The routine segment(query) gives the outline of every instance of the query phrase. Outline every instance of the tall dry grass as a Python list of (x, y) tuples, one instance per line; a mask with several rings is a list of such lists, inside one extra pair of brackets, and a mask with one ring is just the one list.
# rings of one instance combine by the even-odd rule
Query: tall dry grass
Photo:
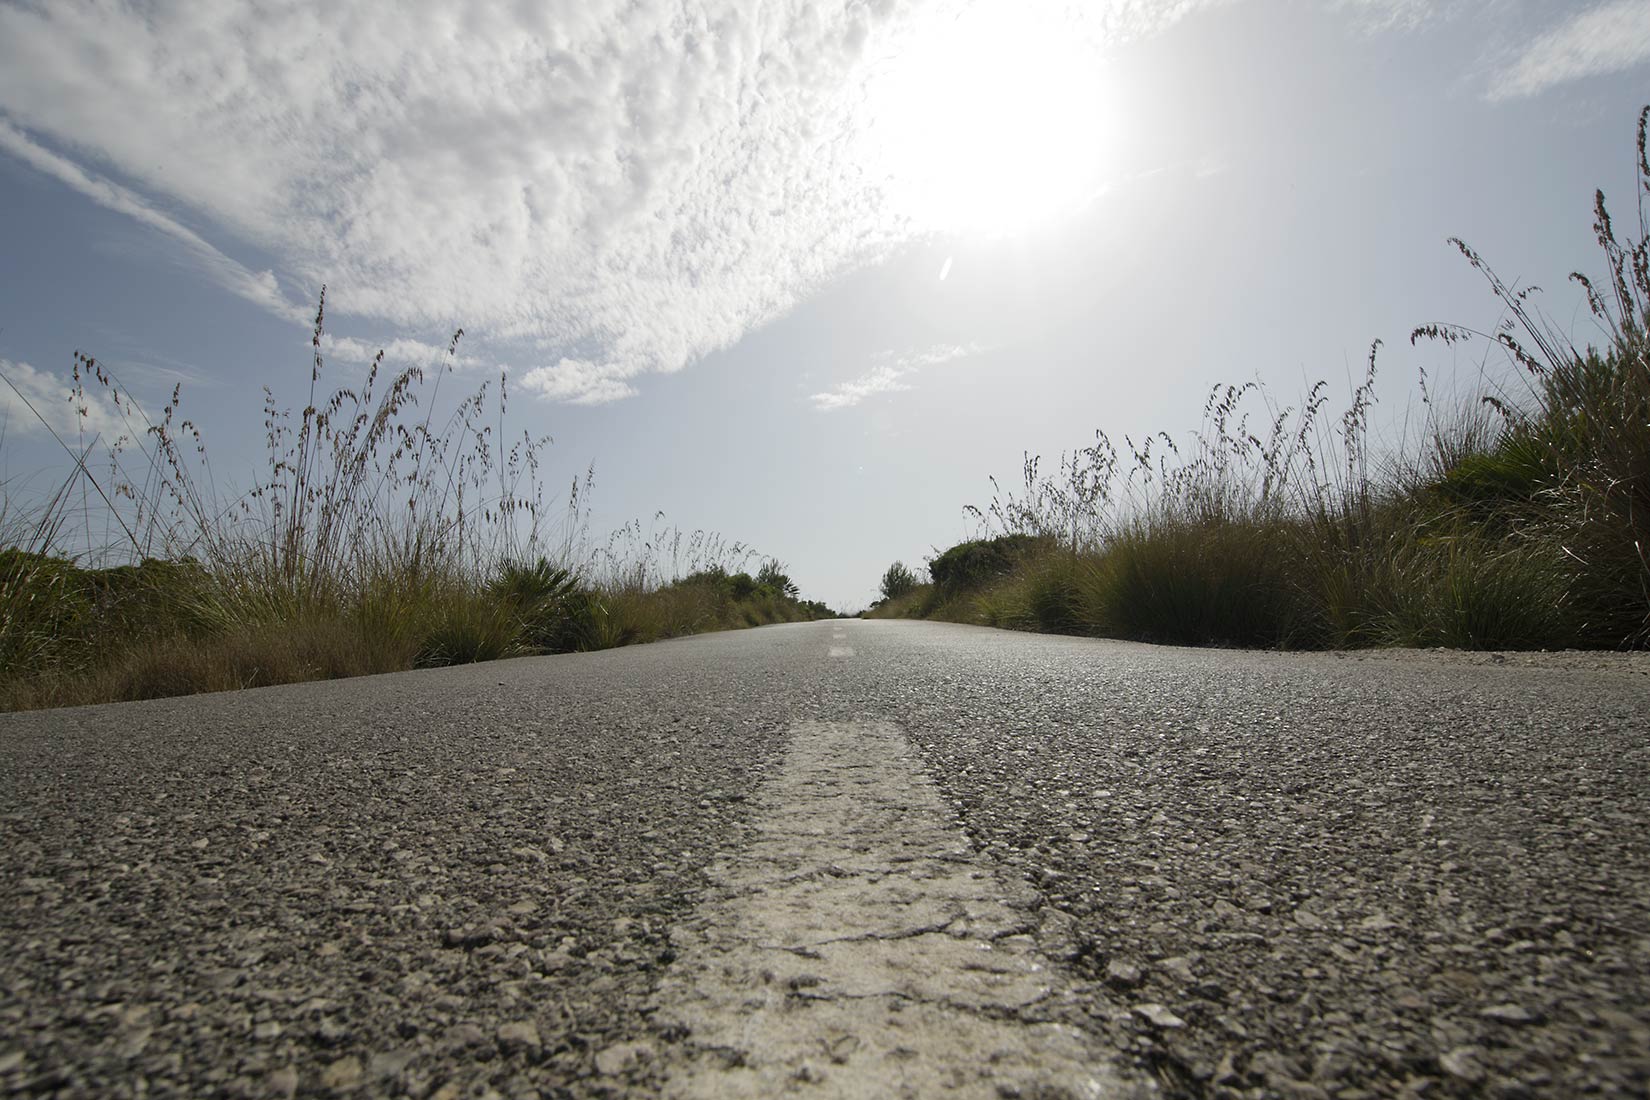
[[(57, 437), (71, 470), (46, 498), (27, 508), (0, 491), (0, 708), (19, 708), (144, 698), (609, 646), (705, 630), (817, 616), (825, 609), (798, 599), (794, 584), (746, 594), (679, 583), (684, 576), (754, 559), (753, 549), (704, 532), (648, 532), (630, 524), (592, 550), (588, 522), (594, 471), (574, 481), (562, 512), (545, 506), (545, 437), (504, 437), (508, 395), (505, 376), (443, 401), (463, 330), (454, 333), (440, 368), (388, 370), (381, 352), (356, 381), (327, 388), (324, 287), (315, 317), (305, 405), (294, 412), (264, 391), (265, 465), (246, 491), (225, 489), (213, 473), (203, 431), (185, 415), (179, 389), (152, 419), (104, 363), (76, 352), (70, 398), (81, 411), (77, 439)], [(124, 428), (112, 441), (86, 429), (93, 400), (113, 410)]]
[(1505, 312), (1492, 333), (1437, 323), (1417, 327), (1410, 341), (1483, 342), (1503, 352), (1506, 365), (1465, 402), (1438, 403), (1420, 376), (1424, 422), (1418, 437), (1384, 448), (1370, 437), (1380, 341), (1372, 345), (1364, 377), (1339, 415), (1330, 414), (1322, 382), (1290, 407), (1256, 384), (1215, 387), (1205, 405), (1202, 428), (1184, 449), (1165, 433), (1116, 446), (1107, 436), (1060, 456), (1052, 471), (1028, 453), (1018, 486), (1006, 489), (993, 478), (989, 505), (969, 508), (983, 536), (934, 558), (931, 571), (960, 555), (983, 559), (1012, 544), (1042, 548), (990, 576), (889, 601), (885, 614), (936, 614), (1007, 625), (1184, 643), (1311, 647), (1395, 644), (1473, 648), (1636, 647), (1650, 643), (1650, 165), (1645, 153), (1650, 107), (1636, 126), (1638, 236), (1620, 241), (1602, 192), (1595, 195), (1593, 231), (1604, 258), (1603, 279), (1574, 274), (1604, 338), (1600, 346), (1576, 345), (1535, 308), (1536, 287), (1511, 287), (1465, 242), (1451, 242), (1487, 282)]

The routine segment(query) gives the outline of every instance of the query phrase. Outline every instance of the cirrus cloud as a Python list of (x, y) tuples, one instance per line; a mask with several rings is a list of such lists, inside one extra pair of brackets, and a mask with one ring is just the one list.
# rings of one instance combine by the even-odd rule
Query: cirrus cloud
[(928, 367), (944, 364), (980, 353), (984, 348), (972, 345), (940, 345), (895, 358), (891, 353), (880, 354), (871, 369), (829, 390), (811, 395), (810, 399), (818, 411), (830, 412), (855, 406), (867, 399), (880, 394), (907, 391), (914, 388), (909, 380), (912, 375)]
[(1642, 0), (1609, 0), (1568, 18), (1533, 39), (1492, 86), (1491, 98), (1502, 99), (1533, 95), (1556, 85), (1588, 77), (1618, 72), (1650, 62), (1650, 4)]
[(304, 311), (287, 300), (272, 271), (255, 272), (238, 263), (175, 218), (159, 210), (130, 189), (90, 173), (72, 161), (39, 145), (0, 117), (0, 149), (103, 206), (149, 226), (183, 246), (209, 276), (227, 290), (287, 320), (303, 321)]

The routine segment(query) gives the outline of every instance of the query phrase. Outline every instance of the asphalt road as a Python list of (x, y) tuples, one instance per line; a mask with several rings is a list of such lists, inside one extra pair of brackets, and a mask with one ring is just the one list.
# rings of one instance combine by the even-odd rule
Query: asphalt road
[(1069, 1029), (1132, 1086), (1168, 1096), (1641, 1096), (1650, 1093), (1650, 662), (1620, 655), (1307, 655), (1183, 650), (915, 623), (849, 621), (766, 628), (628, 649), (166, 701), (0, 716), (0, 1092), (67, 1096), (644, 1096), (668, 1091), (695, 1028), (665, 1001), (688, 980), (689, 929), (715, 922), (721, 887), (810, 768), (830, 762), (818, 737), (862, 737), (934, 797), (983, 881), (999, 883), (1059, 987), (998, 1021)]

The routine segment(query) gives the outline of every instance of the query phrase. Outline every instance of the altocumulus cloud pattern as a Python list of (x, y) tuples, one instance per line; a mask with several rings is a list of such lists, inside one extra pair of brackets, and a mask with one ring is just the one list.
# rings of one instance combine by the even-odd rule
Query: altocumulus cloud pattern
[[(594, 403), (628, 395), (638, 374), (677, 369), (780, 313), (824, 280), (876, 257), (912, 233), (910, 219), (887, 205), (861, 117), (866, 79), (922, 27), (961, 3), (896, 4), (893, 0), (708, 0), (593, 0), (524, 4), (433, 2), (135, 3), (66, 1), (50, 4), (0, 3), (0, 117), (6, 149), (96, 200), (132, 215), (148, 195), (152, 223), (185, 243), (232, 291), (290, 318), (322, 281), (331, 284), (334, 311), (425, 329), (459, 320), (471, 331), (525, 348), (538, 364), (521, 381), (550, 398)], [(284, 280), (243, 270), (157, 210), (164, 203), (277, 257)], [(1149, 22), (1184, 5), (1129, 2), (1094, 16), (1099, 31)]]
[[(815, 288), (932, 227), (896, 201), (866, 101), (879, 72), (971, 0), (565, 0), (515, 4), (454, 0), (297, 0), (279, 5), (173, 0), (0, 0), (0, 149), (97, 201), (174, 237), (221, 285), (277, 315), (300, 321), (316, 286), (329, 283), (334, 311), (426, 332), (456, 323), (508, 354), (522, 384), (548, 398), (593, 404), (630, 395), (640, 374), (677, 370), (785, 311)], [(1543, 57), (1524, 58), (1517, 95), (1580, 71), (1622, 65), (1620, 22), (1643, 22), (1642, 7), (1616, 0), (1573, 26), (1558, 26)], [(1097, 44), (1154, 32), (1203, 5), (1201, 0), (1015, 0), (1015, 12), (1046, 7)], [(1343, 0), (1342, 5), (1416, 23), (1436, 6), (1426, 0)], [(252, 272), (229, 257), (242, 244), (271, 255), (278, 271)], [(334, 350), (361, 358), (367, 345), (340, 341)]]

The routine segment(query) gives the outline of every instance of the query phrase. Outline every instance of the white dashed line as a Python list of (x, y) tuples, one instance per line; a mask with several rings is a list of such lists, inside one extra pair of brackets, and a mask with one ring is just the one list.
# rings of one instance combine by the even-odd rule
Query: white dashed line
[(1019, 1012), (1049, 996), (1061, 984), (1026, 934), (1029, 887), (1010, 888), (974, 851), (939, 797), (935, 784), (896, 728), (873, 723), (808, 723), (799, 727), (781, 768), (758, 791), (753, 841), (711, 870), (715, 894), (672, 935), (680, 953), (661, 987), (658, 1025), (687, 1035), (667, 1052), (665, 1096), (681, 1098), (831, 1097), (1136, 1097), (1079, 1031), (1051, 1023), (1022, 1021)]

